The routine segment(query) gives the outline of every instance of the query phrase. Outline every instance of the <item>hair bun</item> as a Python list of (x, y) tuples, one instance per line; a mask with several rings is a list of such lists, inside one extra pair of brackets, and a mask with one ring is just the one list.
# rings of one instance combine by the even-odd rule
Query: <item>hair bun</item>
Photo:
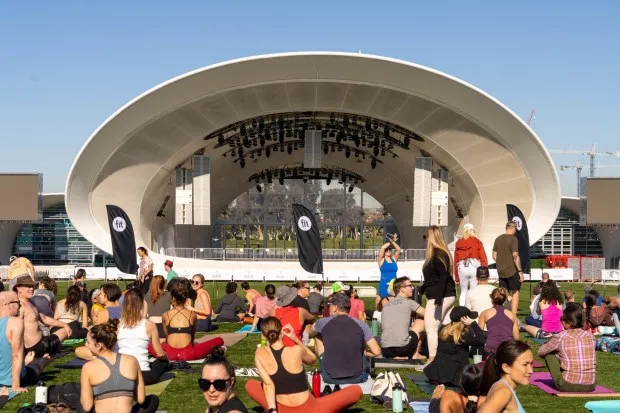
[(215, 346), (207, 356), (207, 358), (213, 359), (220, 358), (224, 357), (225, 353), (225, 351), (223, 347), (221, 346)]
[(116, 333), (118, 329), (119, 321), (120, 323), (119, 319), (110, 319), (106, 324), (106, 332), (112, 333)]

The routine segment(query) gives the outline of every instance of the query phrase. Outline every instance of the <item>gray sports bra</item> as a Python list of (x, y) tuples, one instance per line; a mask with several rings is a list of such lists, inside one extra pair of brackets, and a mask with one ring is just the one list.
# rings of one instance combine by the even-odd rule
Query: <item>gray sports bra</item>
[(98, 357), (98, 359), (104, 362), (110, 370), (110, 377), (102, 383), (93, 387), (93, 393), (95, 400), (99, 400), (112, 397), (117, 397), (121, 396), (134, 397), (136, 386), (136, 380), (129, 379), (121, 375), (120, 370), (120, 366), (121, 354), (116, 354), (116, 360), (114, 364), (109, 363), (104, 357)]

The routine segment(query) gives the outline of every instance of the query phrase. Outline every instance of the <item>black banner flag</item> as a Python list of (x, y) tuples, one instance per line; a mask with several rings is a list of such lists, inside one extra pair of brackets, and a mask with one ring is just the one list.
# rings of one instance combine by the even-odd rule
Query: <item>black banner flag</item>
[(531, 267), (530, 266), (530, 257), (529, 250), (530, 246), (528, 229), (526, 220), (519, 208), (511, 204), (506, 204), (508, 221), (513, 221), (517, 223), (517, 231), (515, 235), (517, 237), (518, 241), (519, 254), (522, 270), (524, 274), (530, 274)]
[(106, 205), (113, 251), (113, 255), (114, 261), (118, 269), (124, 273), (129, 274), (136, 274), (138, 267), (136, 253), (135, 236), (131, 222), (124, 210), (117, 206), (111, 205)]
[(299, 204), (293, 204), (293, 215), (297, 228), (296, 230), (298, 249), (299, 260), (302, 267), (308, 272), (316, 274), (323, 274), (323, 264), (321, 244), (321, 240), (318, 226), (313, 213), (304, 206)]

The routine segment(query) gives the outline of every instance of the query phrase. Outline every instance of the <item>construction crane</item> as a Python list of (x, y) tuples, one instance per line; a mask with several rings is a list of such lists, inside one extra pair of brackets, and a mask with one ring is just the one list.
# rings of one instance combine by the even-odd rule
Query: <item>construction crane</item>
[[(579, 187), (581, 180), (582, 171), (584, 166), (581, 162), (577, 161), (575, 165), (564, 165), (560, 166), (560, 170), (563, 171), (570, 169), (575, 169), (577, 174), (577, 192), (578, 196), (580, 195), (579, 191)], [(610, 164), (597, 164), (595, 168), (620, 168), (620, 164), (616, 165)]]
[(596, 144), (593, 144), (591, 151), (575, 150), (550, 150), (551, 153), (563, 154), (586, 155), (590, 158), (589, 169), (589, 177), (594, 177), (596, 168), (595, 164), (595, 160), (596, 156), (603, 155), (610, 155), (620, 157), (620, 151), (610, 152), (596, 152)]
[(578, 162), (574, 165), (564, 165), (560, 166), (560, 171), (564, 171), (568, 169), (576, 169), (577, 179), (577, 195), (580, 196), (579, 189), (581, 178), (582, 171), (584, 166), (580, 163), (582, 162)]
[(535, 109), (533, 109), (530, 113), (529, 117), (527, 121), (527, 123), (530, 127), (531, 125), (533, 120), (535, 120)]

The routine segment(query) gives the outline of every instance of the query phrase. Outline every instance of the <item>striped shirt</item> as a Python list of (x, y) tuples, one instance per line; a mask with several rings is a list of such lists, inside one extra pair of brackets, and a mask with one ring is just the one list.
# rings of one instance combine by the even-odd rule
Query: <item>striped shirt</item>
[(559, 361), (562, 371), (562, 377), (566, 382), (574, 384), (591, 384), (595, 383), (596, 368), (595, 339), (591, 333), (582, 329), (569, 329), (561, 332), (551, 337), (548, 342), (542, 345), (538, 351), (538, 356), (542, 357), (554, 352)]

